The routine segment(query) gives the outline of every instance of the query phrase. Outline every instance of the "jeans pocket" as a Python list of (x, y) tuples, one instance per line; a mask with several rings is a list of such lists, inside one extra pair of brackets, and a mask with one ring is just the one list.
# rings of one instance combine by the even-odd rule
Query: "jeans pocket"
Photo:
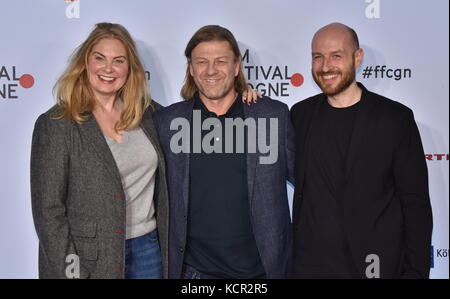
[(158, 243), (158, 235), (156, 230), (146, 235), (147, 239), (152, 243)]

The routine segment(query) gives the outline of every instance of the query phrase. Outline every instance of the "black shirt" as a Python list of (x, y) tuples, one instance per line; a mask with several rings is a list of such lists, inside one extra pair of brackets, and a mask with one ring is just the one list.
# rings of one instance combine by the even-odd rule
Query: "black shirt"
[[(314, 246), (305, 246), (302, 259), (313, 265), (332, 264), (346, 265), (346, 257), (348, 253), (340, 217), (338, 193), (342, 185), (345, 172), (345, 164), (359, 103), (346, 108), (334, 108), (327, 102), (323, 102), (319, 111), (318, 119), (312, 132), (307, 155), (305, 181), (303, 192), (304, 199), (300, 219), (303, 229), (310, 229), (316, 232), (314, 239), (307, 240), (308, 243), (319, 239), (322, 244), (326, 244), (321, 251), (308, 251), (307, 248), (318, 248)], [(330, 269), (329, 277), (341, 275)], [(326, 262), (328, 258), (333, 259), (332, 263)]]
[[(245, 152), (225, 154), (225, 142), (222, 143), (222, 153), (203, 153), (193, 153), (192, 134), (191, 135), (190, 175), (190, 188), (188, 234), (187, 248), (184, 262), (203, 273), (225, 278), (259, 278), (265, 275), (253, 233), (248, 195), (247, 176), (247, 162)], [(222, 126), (222, 136), (225, 137), (225, 118), (244, 118), (243, 104), (239, 95), (238, 97), (225, 115), (219, 116), (209, 111), (197, 96), (194, 100), (194, 110), (201, 110), (202, 121), (207, 118), (215, 118), (219, 120)], [(202, 130), (202, 138), (210, 132)], [(213, 138), (211, 142), (222, 142)]]

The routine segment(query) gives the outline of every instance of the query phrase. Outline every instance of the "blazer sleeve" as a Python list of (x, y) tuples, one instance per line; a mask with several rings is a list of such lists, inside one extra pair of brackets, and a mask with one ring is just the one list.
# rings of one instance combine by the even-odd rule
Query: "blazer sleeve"
[[(159, 137), (161, 132), (160, 133), (161, 127), (160, 129), (161, 121), (161, 111), (159, 110), (154, 113), (153, 117), (155, 128), (158, 134)], [(160, 139), (161, 141), (161, 138)]]
[(293, 124), (291, 120), (290, 110), (286, 107), (285, 114), (283, 118), (284, 119), (285, 119), (286, 126), (285, 130), (286, 134), (285, 139), (286, 149), (286, 158), (288, 178), (288, 181), (294, 185), (295, 185), (294, 171), (295, 161), (295, 143), (294, 128)]
[(39, 239), (40, 253), (40, 278), (67, 278), (72, 276), (65, 275), (69, 265), (80, 267), (80, 278), (85, 278), (89, 275), (81, 265), (74, 265), (69, 255), (77, 253), (71, 236), (68, 220), (66, 216), (66, 201), (68, 189), (69, 167), (70, 160), (64, 130), (45, 114), (40, 116), (36, 122), (32, 139), (30, 179), (31, 179), (31, 194), (32, 210), (36, 231)]
[(403, 211), (406, 252), (403, 268), (403, 276), (406, 278), (428, 278), (431, 259), (432, 213), (429, 195), (428, 184), (428, 174), (423, 147), (420, 136), (412, 111), (408, 109), (408, 112), (402, 123), (401, 140), (395, 153), (394, 162), (394, 177), (396, 188), (396, 194), (400, 199)]

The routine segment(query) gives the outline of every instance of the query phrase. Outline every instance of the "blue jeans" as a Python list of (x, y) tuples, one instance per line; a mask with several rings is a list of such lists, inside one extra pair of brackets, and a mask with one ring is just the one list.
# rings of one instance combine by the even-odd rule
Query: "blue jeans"
[(125, 279), (162, 279), (162, 264), (161, 255), (157, 232), (155, 231), (137, 238), (126, 240), (125, 257)]

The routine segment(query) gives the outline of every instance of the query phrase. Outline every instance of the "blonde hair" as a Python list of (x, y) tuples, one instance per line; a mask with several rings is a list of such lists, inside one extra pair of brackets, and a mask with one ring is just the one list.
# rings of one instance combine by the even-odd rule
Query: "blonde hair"
[[(185, 50), (185, 55), (188, 61), (184, 84), (181, 91), (181, 96), (187, 101), (191, 101), (199, 90), (189, 70), (189, 66), (191, 61), (192, 52), (196, 46), (202, 42), (217, 41), (227, 41), (229, 44), (235, 56), (235, 60), (241, 60), (241, 55), (237, 41), (231, 32), (227, 29), (217, 25), (208, 25), (199, 29), (193, 36), (189, 42)], [(247, 90), (248, 86), (241, 67), (234, 83), (235, 90), (241, 94)]]
[(88, 57), (91, 52), (94, 45), (104, 38), (111, 38), (119, 40), (124, 46), (127, 52), (129, 64), (129, 72), (126, 82), (118, 92), (118, 96), (123, 102), (123, 109), (120, 120), (115, 126), (116, 131), (132, 129), (139, 126), (144, 112), (151, 104), (151, 100), (144, 69), (138, 55), (136, 46), (128, 31), (121, 24), (103, 23), (98, 23), (85, 41), (75, 50), (70, 59), (69, 65), (57, 81), (54, 87), (57, 103), (61, 111), (57, 119), (67, 118), (80, 124), (86, 121), (88, 113), (92, 112), (96, 102), (95, 97), (91, 89), (89, 84), (86, 66)]

